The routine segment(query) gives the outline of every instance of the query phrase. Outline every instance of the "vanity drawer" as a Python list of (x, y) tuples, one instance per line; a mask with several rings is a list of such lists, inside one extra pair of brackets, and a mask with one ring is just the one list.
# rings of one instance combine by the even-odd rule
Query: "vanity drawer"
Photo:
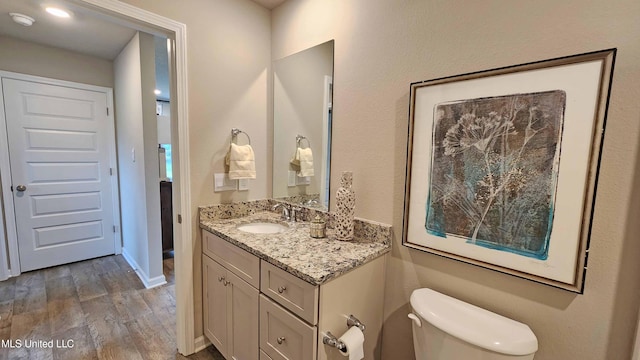
[(312, 360), (316, 359), (316, 350), (317, 328), (314, 326), (310, 326), (272, 301), (268, 298), (261, 294), (260, 297), (260, 348), (271, 360)]
[(260, 358), (258, 359), (263, 360), (272, 360), (271, 357), (268, 356), (264, 351), (260, 350)]
[(207, 255), (221, 264), (226, 268), (256, 288), (259, 288), (260, 274), (260, 259), (252, 254), (230, 243), (207, 231), (202, 230), (203, 248), (203, 252)]
[(278, 303), (311, 324), (316, 326), (318, 319), (318, 302), (319, 292), (318, 287), (296, 277), (286, 272), (263, 260), (262, 265), (260, 286), (261, 292), (265, 294)]

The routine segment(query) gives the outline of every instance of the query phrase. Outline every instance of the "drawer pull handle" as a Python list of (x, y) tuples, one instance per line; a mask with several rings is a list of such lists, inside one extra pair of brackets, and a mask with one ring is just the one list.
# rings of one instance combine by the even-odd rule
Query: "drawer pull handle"
[(280, 344), (281, 344), (287, 339), (284, 337), (278, 337), (277, 339), (277, 343)]
[(226, 285), (230, 284), (230, 281), (228, 281), (224, 280), (223, 284), (225, 285), (223, 286), (228, 286)]
[(219, 276), (218, 279), (219, 282), (221, 282), (225, 281), (225, 277), (223, 276)]
[(278, 292), (278, 293), (282, 294), (283, 293), (287, 290), (286, 286), (282, 286), (277, 288)]

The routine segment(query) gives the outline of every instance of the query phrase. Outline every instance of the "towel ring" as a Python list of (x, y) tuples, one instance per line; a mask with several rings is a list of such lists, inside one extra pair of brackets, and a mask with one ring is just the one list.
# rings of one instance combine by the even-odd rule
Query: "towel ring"
[(306, 137), (301, 135), (297, 135), (296, 138), (296, 147), (300, 147), (302, 139), (307, 141), (307, 147), (309, 148), (311, 147), (310, 142)]
[(251, 140), (248, 134), (245, 132), (236, 128), (232, 128), (231, 131), (231, 142), (237, 144), (237, 135), (241, 133), (242, 133), (247, 137), (249, 145), (251, 144)]

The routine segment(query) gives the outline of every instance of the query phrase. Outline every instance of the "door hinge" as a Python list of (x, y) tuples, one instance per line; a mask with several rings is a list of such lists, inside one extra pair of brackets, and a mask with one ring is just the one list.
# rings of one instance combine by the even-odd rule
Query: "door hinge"
[(10, 191), (13, 192), (13, 185), (10, 186)]
[(178, 214), (177, 217), (178, 224), (181, 224), (182, 222), (182, 218), (181, 214)]
[(116, 227), (114, 224), (113, 229), (114, 234), (116, 231)]
[(109, 115), (109, 109), (107, 106), (106, 111), (108, 117)]
[(111, 168), (109, 169), (110, 175), (111, 176), (113, 176), (113, 168)]

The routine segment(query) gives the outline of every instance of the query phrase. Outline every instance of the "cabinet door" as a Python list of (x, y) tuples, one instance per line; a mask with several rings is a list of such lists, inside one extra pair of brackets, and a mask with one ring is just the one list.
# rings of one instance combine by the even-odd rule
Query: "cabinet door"
[(229, 300), (228, 316), (229, 332), (228, 337), (229, 341), (228, 346), (229, 358), (239, 360), (259, 360), (259, 331), (259, 325), (258, 321), (259, 317), (258, 309), (259, 299), (259, 291), (237, 276), (230, 271), (227, 272), (230, 283), (226, 290), (230, 293)]
[(228, 321), (227, 310), (228, 305), (227, 290), (228, 285), (227, 272), (222, 266), (205, 255), (203, 255), (203, 291), (204, 333), (211, 342), (225, 358), (227, 358), (228, 348), (227, 349), (228, 337), (227, 325)]

